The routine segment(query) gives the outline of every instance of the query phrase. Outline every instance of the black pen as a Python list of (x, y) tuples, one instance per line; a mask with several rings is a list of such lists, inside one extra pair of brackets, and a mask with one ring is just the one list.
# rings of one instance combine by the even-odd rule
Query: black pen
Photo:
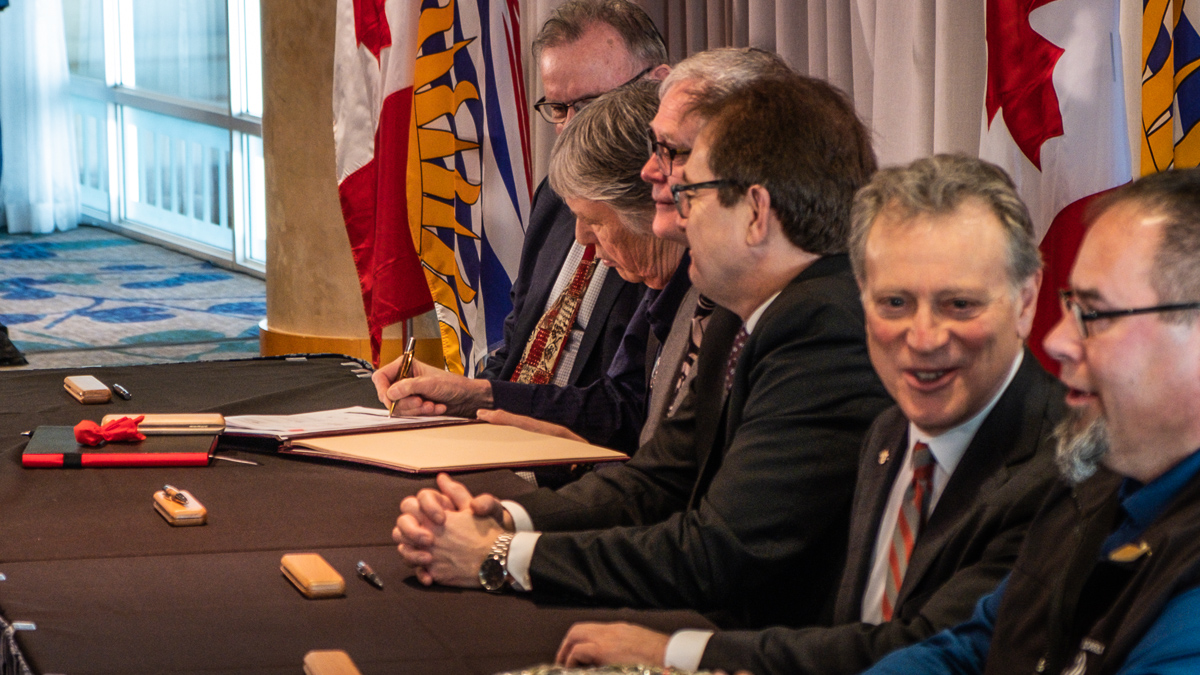
[(125, 400), (131, 400), (132, 396), (130, 392), (126, 388), (119, 384), (113, 384), (112, 387), (113, 391), (121, 398)]
[(383, 589), (383, 583), (376, 573), (373, 570), (365, 561), (359, 561), (356, 566), (357, 572), (362, 578), (372, 585), (381, 590)]

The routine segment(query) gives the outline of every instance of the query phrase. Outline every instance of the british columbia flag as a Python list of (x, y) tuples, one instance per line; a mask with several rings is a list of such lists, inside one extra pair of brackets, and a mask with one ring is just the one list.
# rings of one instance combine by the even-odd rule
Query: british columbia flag
[(518, 266), (532, 190), (529, 117), (522, 64), (518, 0), (339, 0), (335, 58), (334, 107), (339, 193), (362, 290), (374, 358), (377, 362), (383, 327), (435, 310), (447, 370), (472, 374), (492, 343), (501, 340), (503, 320), (510, 310), (509, 293)]

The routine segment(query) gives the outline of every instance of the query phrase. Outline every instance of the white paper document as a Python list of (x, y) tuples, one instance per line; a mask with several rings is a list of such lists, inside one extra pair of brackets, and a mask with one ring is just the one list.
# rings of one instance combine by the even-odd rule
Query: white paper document
[(374, 430), (411, 429), (476, 422), (465, 418), (442, 416), (410, 417), (388, 417), (388, 410), (356, 406), (347, 408), (288, 415), (252, 415), (230, 416), (225, 418), (225, 433), (231, 435), (273, 437), (282, 440), (305, 437), (357, 433)]

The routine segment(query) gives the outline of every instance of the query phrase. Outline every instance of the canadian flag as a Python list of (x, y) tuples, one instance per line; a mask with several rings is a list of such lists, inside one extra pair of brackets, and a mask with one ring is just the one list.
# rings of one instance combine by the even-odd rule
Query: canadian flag
[(1031, 212), (1046, 265), (1030, 347), (1048, 369), (1057, 367), (1042, 351), (1042, 339), (1061, 315), (1056, 290), (1065, 287), (1084, 229), (1082, 218), (1092, 197), (1131, 180), (1131, 162), (1123, 92), (1118, 0), (988, 0), (986, 9), (987, 77), (986, 99), (979, 156), (1006, 168)]
[(433, 309), (433, 301), (409, 228), (406, 176), (408, 170), (419, 3), (376, 0), (338, 0), (335, 48), (333, 105), (337, 176), (342, 209), (359, 278), (370, 335), (373, 361), (378, 362), (382, 328)]

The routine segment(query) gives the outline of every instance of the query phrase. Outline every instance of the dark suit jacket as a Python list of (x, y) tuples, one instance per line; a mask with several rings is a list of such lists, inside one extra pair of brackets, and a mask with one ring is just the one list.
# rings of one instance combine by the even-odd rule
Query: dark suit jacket
[(662, 290), (647, 289), (629, 322), (620, 347), (605, 375), (586, 386), (559, 386), (515, 383), (497, 380), (491, 383), (495, 407), (504, 410), (565, 426), (591, 443), (630, 453), (637, 451), (639, 434), (647, 421), (647, 405), (649, 378), (648, 368), (653, 368), (659, 341), (666, 339), (683, 300), (691, 288), (688, 272), (690, 257), (685, 252), (677, 268)]
[[(508, 380), (520, 362), (525, 346), (542, 316), (552, 288), (574, 241), (575, 216), (544, 179), (535, 194), (527, 227), (518, 274), (510, 293), (513, 308), (504, 321), (504, 343), (490, 357), (479, 377), (494, 380)], [(611, 270), (607, 275), (588, 322), (567, 384), (583, 386), (595, 381), (605, 373), (618, 349), (627, 324), (640, 301), (644, 285), (627, 283)]]
[(543, 490), (518, 498), (543, 534), (536, 546), (530, 570), (534, 592), (611, 605), (697, 608), (702, 611), (722, 610), (725, 624), (758, 625), (785, 620), (804, 623), (827, 620), (843, 559), (858, 451), (866, 427), (890, 401), (867, 360), (861, 305), (846, 255), (821, 258), (795, 278), (764, 313), (742, 351), (727, 404), (723, 401), (725, 361), (741, 319), (720, 307), (713, 315), (703, 341), (690, 394), (676, 415), (664, 421), (653, 438), (624, 465), (600, 469), (555, 492)]
[[(908, 421), (897, 407), (888, 410), (875, 422), (864, 443), (852, 515), (849, 554), (837, 599), (834, 628), (774, 628), (759, 632), (740, 631), (718, 632), (710, 639), (700, 666), (705, 669), (750, 670), (757, 675), (773, 673), (858, 673), (894, 649), (909, 645), (969, 618), (977, 599), (990, 592), (1009, 573), (1032, 517), (1057, 480), (1051, 431), (1065, 412), (1064, 387), (1044, 370), (1027, 349), (1021, 367), (969, 445), (917, 541), (898, 598), (895, 620), (878, 626), (860, 623), (862, 602), (874, 558), (874, 547), (887, 499), (907, 446)], [(889, 451), (888, 461), (880, 465), (880, 452)]]

